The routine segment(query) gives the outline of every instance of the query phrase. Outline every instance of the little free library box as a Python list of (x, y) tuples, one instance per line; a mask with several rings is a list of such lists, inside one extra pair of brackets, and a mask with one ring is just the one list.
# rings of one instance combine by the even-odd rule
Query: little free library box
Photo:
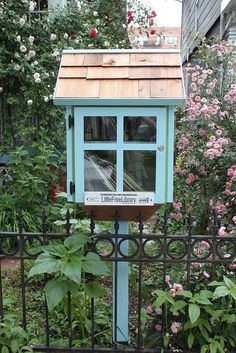
[(54, 97), (54, 104), (66, 106), (67, 146), (67, 187), (68, 201), (73, 201), (77, 203), (89, 214), (93, 213), (96, 219), (105, 220), (113, 220), (115, 213), (119, 220), (137, 220), (141, 210), (144, 220), (148, 219), (161, 205), (173, 201), (174, 112), (175, 106), (183, 104), (184, 100), (184, 92), (179, 50), (65, 50), (62, 56)]

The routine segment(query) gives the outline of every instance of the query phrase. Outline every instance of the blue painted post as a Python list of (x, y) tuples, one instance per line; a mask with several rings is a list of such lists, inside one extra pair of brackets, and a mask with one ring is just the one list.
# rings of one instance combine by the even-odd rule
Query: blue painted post
[[(129, 273), (128, 262), (121, 262), (119, 263), (114, 263), (113, 268), (113, 342), (128, 343), (128, 321), (129, 317), (128, 310), (128, 279)], [(128, 222), (124, 221), (119, 222), (119, 234), (128, 234)], [(123, 254), (128, 254), (128, 241), (124, 241), (121, 245), (120, 249)]]

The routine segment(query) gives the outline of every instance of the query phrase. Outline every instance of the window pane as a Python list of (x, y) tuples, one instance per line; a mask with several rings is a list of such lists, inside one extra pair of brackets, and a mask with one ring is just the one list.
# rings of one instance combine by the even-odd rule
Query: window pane
[(84, 119), (84, 141), (87, 142), (95, 142), (112, 141), (116, 141), (117, 129), (117, 122), (116, 117), (112, 116), (113, 117), (109, 116), (104, 117), (100, 116), (92, 117), (85, 116)]
[(85, 151), (84, 154), (85, 191), (116, 191), (116, 151)]
[(156, 151), (125, 151), (124, 154), (124, 186), (123, 184), (124, 191), (155, 191), (155, 182), (156, 160)]
[(148, 142), (155, 143), (156, 141), (156, 117), (140, 116), (139, 117), (125, 116), (124, 119), (124, 141), (129, 142)]

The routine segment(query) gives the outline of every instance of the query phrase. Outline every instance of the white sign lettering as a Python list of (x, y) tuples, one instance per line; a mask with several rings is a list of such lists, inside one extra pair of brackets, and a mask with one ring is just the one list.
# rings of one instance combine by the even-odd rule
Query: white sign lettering
[(152, 192), (120, 192), (122, 193), (116, 192), (85, 192), (85, 196), (84, 203), (86, 205), (98, 205), (103, 206), (107, 205), (126, 206), (150, 206), (154, 205), (154, 193)]

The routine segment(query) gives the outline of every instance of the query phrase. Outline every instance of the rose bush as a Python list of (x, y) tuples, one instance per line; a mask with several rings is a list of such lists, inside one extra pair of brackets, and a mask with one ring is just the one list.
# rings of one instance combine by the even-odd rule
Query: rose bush
[(232, 233), (235, 224), (236, 202), (236, 165), (235, 161), (236, 123), (236, 106), (235, 61), (236, 47), (226, 43), (212, 45), (204, 44), (200, 47), (193, 64), (188, 64), (185, 69), (188, 86), (187, 105), (178, 111), (177, 117), (175, 185), (176, 199), (186, 208), (191, 208), (198, 219), (196, 231), (205, 233), (208, 229), (208, 221), (210, 213), (214, 210), (221, 222), (226, 234)]

